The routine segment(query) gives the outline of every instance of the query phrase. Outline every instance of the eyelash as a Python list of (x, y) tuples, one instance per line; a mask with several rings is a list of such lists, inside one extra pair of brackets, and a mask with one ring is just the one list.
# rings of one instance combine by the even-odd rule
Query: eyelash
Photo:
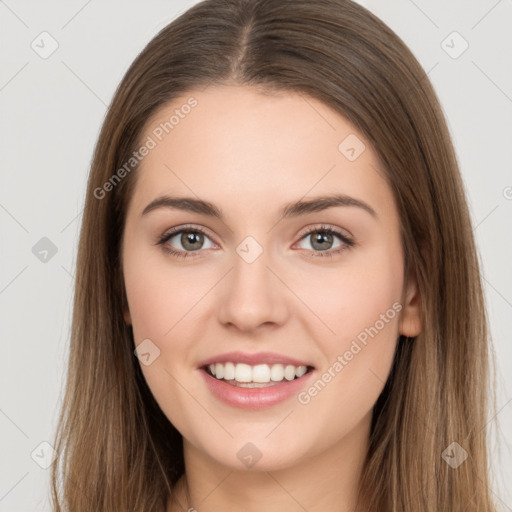
[[(333, 256), (353, 247), (355, 243), (353, 240), (342, 233), (334, 229), (324, 225), (312, 228), (303, 233), (300, 240), (313, 233), (321, 233), (336, 236), (343, 242), (343, 245), (335, 250), (321, 251), (311, 251), (315, 254), (308, 255), (311, 257), (327, 257), (332, 258)], [(176, 235), (183, 232), (200, 233), (210, 238), (204, 230), (198, 227), (186, 225), (176, 229), (174, 229), (160, 237), (157, 242), (157, 245), (161, 245), (164, 251), (174, 256), (182, 258), (195, 257), (194, 252), (200, 252), (200, 250), (196, 251), (178, 251), (166, 246), (165, 247), (166, 242)]]

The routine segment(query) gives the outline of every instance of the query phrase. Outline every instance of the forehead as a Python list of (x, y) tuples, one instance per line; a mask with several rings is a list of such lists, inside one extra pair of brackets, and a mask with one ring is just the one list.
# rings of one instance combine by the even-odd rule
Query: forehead
[(298, 93), (284, 92), (265, 94), (251, 87), (233, 86), (211, 86), (204, 90), (193, 90), (179, 97), (159, 109), (147, 122), (141, 141), (151, 141), (152, 148), (142, 160), (137, 170), (138, 176), (133, 202), (140, 208), (157, 195), (166, 193), (192, 195), (217, 202), (245, 207), (276, 203), (276, 207), (289, 200), (295, 200), (308, 195), (317, 195), (335, 192), (364, 197), (377, 203), (390, 200), (390, 194), (376, 155), (362, 134), (345, 118), (318, 100)]

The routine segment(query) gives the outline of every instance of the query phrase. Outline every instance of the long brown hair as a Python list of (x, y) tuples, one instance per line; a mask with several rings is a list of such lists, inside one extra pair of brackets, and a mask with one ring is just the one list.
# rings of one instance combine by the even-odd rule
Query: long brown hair
[[(120, 251), (126, 211), (137, 175), (136, 168), (115, 182), (111, 180), (139, 145), (147, 121), (157, 109), (180, 95), (208, 84), (238, 84), (273, 91), (294, 92), (319, 99), (349, 120), (365, 136), (383, 164), (400, 214), (406, 273), (414, 271), (421, 296), (423, 330), (415, 339), (399, 340), (391, 373), (374, 409), (369, 449), (360, 485), (360, 510), (400, 512), (490, 512), (495, 510), (490, 497), (487, 454), (486, 415), (489, 402), (489, 343), (479, 266), (464, 191), (450, 137), (438, 99), (423, 69), (400, 38), (374, 15), (354, 2), (339, 0), (206, 0), (192, 7), (159, 32), (133, 62), (115, 93), (97, 142), (89, 178), (78, 251), (67, 387), (54, 443), (59, 457), (52, 470), (52, 497), (56, 511), (88, 512), (163, 511), (175, 484), (184, 471), (182, 438), (155, 402), (134, 355), (133, 335), (122, 316), (126, 303)], [(447, 462), (466, 453), (468, 458), (456, 468)]]

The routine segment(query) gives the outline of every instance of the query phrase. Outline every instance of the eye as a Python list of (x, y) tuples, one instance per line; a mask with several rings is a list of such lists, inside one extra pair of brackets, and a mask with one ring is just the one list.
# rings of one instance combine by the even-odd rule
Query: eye
[[(158, 240), (157, 244), (161, 245), (165, 251), (175, 256), (186, 258), (191, 255), (190, 253), (196, 252), (202, 249), (212, 248), (214, 245), (205, 232), (201, 228), (185, 226), (179, 229), (175, 229), (165, 234)], [(208, 247), (204, 247), (205, 238), (209, 240), (211, 245)], [(178, 246), (177, 251), (172, 245), (173, 240)]]
[[(311, 228), (302, 236), (301, 241), (304, 240), (310, 241), (310, 245), (314, 253), (310, 256), (317, 257), (330, 257), (354, 246), (355, 244), (353, 240), (341, 232), (329, 227), (321, 225), (323, 226)], [(339, 241), (338, 245), (333, 247), (336, 237)]]
[[(192, 253), (198, 252), (202, 249), (213, 248), (215, 245), (203, 229), (191, 226), (182, 226), (184, 227), (174, 229), (168, 232), (158, 239), (157, 244), (162, 246), (164, 251), (175, 256), (183, 258), (198, 255)], [(354, 246), (355, 242), (345, 234), (335, 229), (322, 225), (323, 226), (311, 228), (304, 233), (300, 239), (299, 243), (303, 240), (308, 240), (309, 237), (311, 249), (305, 248), (314, 253), (309, 256), (316, 257), (330, 257)], [(204, 247), (205, 239), (210, 241), (210, 247)], [(337, 238), (339, 244), (332, 247)], [(179, 244), (177, 248), (174, 244)]]

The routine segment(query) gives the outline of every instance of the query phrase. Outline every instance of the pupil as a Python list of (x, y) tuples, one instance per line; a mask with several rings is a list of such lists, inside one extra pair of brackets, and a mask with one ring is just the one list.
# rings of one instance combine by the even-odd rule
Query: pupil
[[(318, 233), (317, 235), (313, 237), (313, 247), (317, 248), (321, 250), (326, 250), (326, 245), (325, 243), (326, 241), (328, 246), (332, 241), (332, 235), (328, 233), (324, 233), (322, 234)], [(319, 243), (319, 247), (315, 247), (315, 243)]]
[(183, 247), (193, 250), (197, 250), (201, 245), (202, 240), (203, 236), (201, 233), (196, 233), (188, 232), (182, 234), (181, 241)]

